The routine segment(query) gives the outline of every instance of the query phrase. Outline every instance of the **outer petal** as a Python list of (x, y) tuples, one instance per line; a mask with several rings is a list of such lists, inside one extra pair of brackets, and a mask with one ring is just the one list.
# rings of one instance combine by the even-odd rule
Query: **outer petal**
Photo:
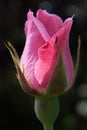
[(71, 19), (73, 18), (70, 18), (66, 20), (65, 21), (63, 25), (63, 34), (61, 40), (60, 37), (61, 30), (59, 33), (58, 31), (57, 37), (58, 35), (59, 39), (58, 45), (61, 51), (65, 66), (66, 70), (67, 77), (68, 83), (69, 88), (72, 84), (74, 80), (74, 68), (71, 55), (69, 45), (69, 35), (73, 20)]
[(63, 21), (62, 20), (59, 16), (52, 14), (47, 13), (46, 10), (41, 10), (41, 9), (37, 11), (37, 18), (43, 23), (46, 28), (48, 32), (51, 37), (57, 32), (58, 32), (63, 25)]
[(40, 86), (36, 78), (35, 77), (34, 73), (35, 65), (36, 61), (37, 63), (38, 57), (38, 48), (41, 47), (44, 43), (45, 45), (45, 40), (49, 38), (49, 35), (48, 35), (44, 26), (39, 20), (34, 17), (32, 12), (29, 12), (28, 15), (28, 19), (25, 25), (26, 41), (26, 43), (21, 57), (20, 62), (21, 69), (23, 70), (25, 77), (26, 78), (28, 82), (31, 87), (37, 89), (37, 91), (40, 87)]
[[(33, 16), (33, 12), (29, 11), (27, 15), (27, 20), (25, 24), (25, 28), (24, 28), (26, 36), (30, 34), (31, 32), (31, 26), (32, 20), (36, 26), (38, 29), (38, 30), (41, 34), (43, 38), (43, 39), (47, 41), (50, 37), (48, 33), (47, 32), (46, 28), (45, 27), (38, 19)], [(34, 31), (34, 28), (32, 28), (32, 31)]]
[(39, 57), (38, 61), (36, 62), (35, 69), (35, 75), (39, 83), (42, 87), (42, 89), (46, 89), (50, 81), (50, 79), (51, 79), (56, 66), (58, 61), (58, 54), (57, 49), (55, 43), (54, 45), (55, 42), (50, 44), (51, 40), (49, 43), (47, 43), (39, 49), (38, 53)]

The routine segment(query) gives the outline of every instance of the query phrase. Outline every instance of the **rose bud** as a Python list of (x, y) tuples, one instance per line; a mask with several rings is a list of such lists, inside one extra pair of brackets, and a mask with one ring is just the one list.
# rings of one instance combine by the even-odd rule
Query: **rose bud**
[(49, 14), (46, 10), (42, 10), (40, 8), (37, 12), (36, 17), (34, 16), (32, 11), (29, 11), (27, 15), (27, 20), (25, 23), (25, 27), (24, 27), (26, 39), (25, 45), (20, 59), (19, 59), (16, 51), (9, 42), (7, 46), (10, 52), (16, 67), (17, 71), (17, 76), (20, 83), (22, 87), (28, 94), (32, 95), (36, 95), (53, 96), (58, 95), (64, 92), (69, 89), (72, 85), (74, 81), (75, 77), (75, 71), (74, 66), (71, 55), (69, 45), (69, 36), (73, 21), (73, 18), (67, 18), (63, 23), (62, 19), (58, 16), (53, 14)]

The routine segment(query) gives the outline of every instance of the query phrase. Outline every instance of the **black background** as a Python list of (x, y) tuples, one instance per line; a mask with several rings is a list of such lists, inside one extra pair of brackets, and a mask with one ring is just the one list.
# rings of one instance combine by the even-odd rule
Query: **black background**
[(60, 109), (61, 107), (60, 113), (55, 124), (55, 130), (59, 129), (60, 130), (86, 130), (87, 128), (87, 0), (31, 0), (0, 0), (0, 130), (34, 130), (36, 129), (41, 130), (43, 129), (41, 124), (40, 123), (36, 118), (35, 114), (34, 113), (34, 97), (32, 97), (26, 94), (21, 88), (16, 78), (14, 65), (8, 51), (4, 46), (4, 42), (9, 41), (14, 45), (18, 52), (19, 56), (21, 55), (24, 46), (25, 40), (24, 28), (24, 24), (26, 20), (26, 16), (29, 9), (30, 9), (36, 13), (37, 9), (41, 8), (44, 9), (48, 10), (48, 12), (53, 13), (59, 15), (64, 21), (67, 17), (71, 17), (74, 13), (74, 16), (75, 14), (74, 21), (70, 35), (70, 47), (72, 55), (75, 64), (78, 41), (78, 35), (82, 36), (81, 37), (81, 52), (79, 68), (76, 80), (70, 91), (63, 95), (59, 97), (60, 105)]

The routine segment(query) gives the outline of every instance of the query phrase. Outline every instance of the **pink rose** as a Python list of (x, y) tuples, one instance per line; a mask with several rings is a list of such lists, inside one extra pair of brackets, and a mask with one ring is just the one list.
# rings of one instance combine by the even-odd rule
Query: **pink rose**
[[(73, 21), (71, 17), (67, 19), (63, 22), (61, 18), (58, 16), (53, 14), (49, 14), (46, 10), (41, 10), (41, 9), (37, 11), (36, 17), (33, 16), (33, 12), (29, 11), (27, 15), (27, 20), (25, 24), (26, 43), (25, 44), (24, 50), (21, 57), (20, 62), (21, 69), (24, 69), (24, 75), (29, 85), (33, 88), (38, 91), (46, 89), (49, 85), (49, 83), (52, 78), (54, 71), (56, 67), (59, 62), (59, 53), (55, 43), (56, 37), (58, 38), (58, 46), (60, 49), (62, 56), (65, 68), (67, 80), (68, 87), (70, 87), (72, 85), (74, 78), (74, 71), (73, 64), (70, 52), (69, 45), (69, 34), (72, 24)], [(59, 77), (61, 75), (55, 75)]]
[(35, 18), (32, 11), (30, 11), (28, 12), (27, 17), (27, 22), (26, 20), (24, 31), (25, 29), (26, 41), (25, 46), (17, 68), (18, 74), (18, 78), (24, 90), (28, 93), (32, 94), (34, 91), (40, 94), (42, 93), (43, 94), (55, 95), (61, 93), (67, 89), (69, 89), (73, 83), (74, 81), (74, 68), (70, 51), (69, 44), (69, 35), (73, 21), (73, 19), (71, 18), (66, 19), (63, 23), (62, 19), (58, 16), (53, 14), (50, 14), (45, 10), (38, 9), (37, 13)]

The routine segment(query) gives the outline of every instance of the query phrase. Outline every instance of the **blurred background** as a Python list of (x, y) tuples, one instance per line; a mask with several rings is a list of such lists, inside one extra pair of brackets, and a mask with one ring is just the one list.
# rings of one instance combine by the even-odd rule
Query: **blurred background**
[(17, 50), (20, 57), (21, 54), (24, 46), (25, 40), (24, 28), (24, 24), (26, 20), (26, 15), (29, 9), (30, 9), (36, 13), (36, 12), (39, 8), (44, 9), (46, 9), (48, 12), (53, 13), (58, 15), (64, 20), (69, 17), (70, 17), (74, 14), (75, 15), (74, 20), (73, 26), (70, 35), (70, 47), (72, 55), (75, 64), (76, 56), (76, 54), (78, 42), (78, 35), (82, 36), (81, 37), (81, 52), (79, 68), (78, 72), (77, 77), (74, 84), (70, 90), (65, 94), (59, 97), (61, 110), (56, 122), (55, 123), (55, 130), (87, 130), (87, 0), (0, 0), (0, 130), (33, 130), (37, 129), (39, 130), (43, 130), (42, 126), (38, 120), (35, 117), (33, 104), (34, 106), (34, 97), (32, 97), (26, 94), (22, 89), (19, 84), (15, 75), (16, 73), (15, 68), (9, 53), (7, 49), (5, 48), (4, 43), (4, 42), (8, 41), (12, 42)]

